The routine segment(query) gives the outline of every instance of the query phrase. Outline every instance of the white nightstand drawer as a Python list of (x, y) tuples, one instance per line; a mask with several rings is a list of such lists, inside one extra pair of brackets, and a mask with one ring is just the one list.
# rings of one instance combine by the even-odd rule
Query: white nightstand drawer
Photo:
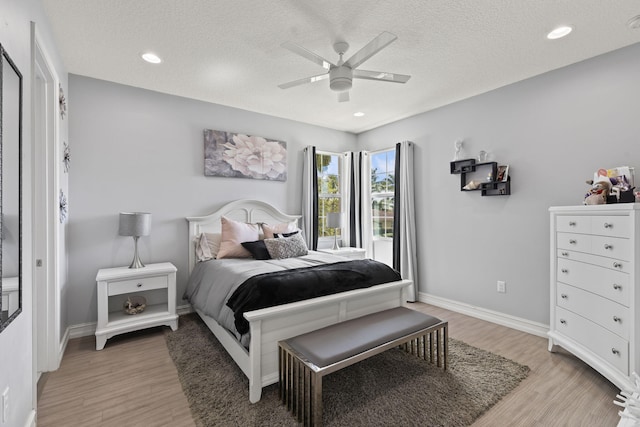
[(591, 320), (623, 338), (628, 340), (632, 317), (627, 307), (600, 296), (569, 285), (558, 283), (557, 287), (556, 304), (562, 307)]
[(591, 218), (592, 220), (592, 233), (599, 235), (619, 237), (631, 237), (631, 218), (628, 216), (595, 216)]
[(629, 342), (613, 333), (605, 329), (593, 322), (560, 307), (556, 307), (556, 321), (555, 328), (557, 332), (566, 336), (580, 344), (624, 374), (629, 376)]
[(128, 293), (144, 291), (156, 289), (168, 288), (168, 280), (166, 275), (163, 276), (145, 277), (134, 279), (110, 282), (108, 285), (108, 295), (110, 296)]

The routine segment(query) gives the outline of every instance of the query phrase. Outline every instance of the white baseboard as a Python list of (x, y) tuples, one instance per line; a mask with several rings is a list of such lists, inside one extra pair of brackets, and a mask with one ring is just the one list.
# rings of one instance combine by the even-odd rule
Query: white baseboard
[(24, 427), (36, 427), (36, 419), (37, 419), (36, 415), (36, 411), (32, 409), (30, 412), (28, 417), (24, 425), (26, 426)]
[(417, 299), (422, 302), (470, 316), (521, 331), (545, 338), (547, 338), (547, 333), (549, 330), (549, 325), (540, 323), (498, 312), (478, 307), (468, 304), (420, 292)]
[[(64, 337), (68, 339), (66, 340), (82, 337), (93, 335), (95, 334), (96, 327), (97, 323), (95, 322), (90, 323), (85, 323), (76, 325), (72, 325), (68, 327)], [(66, 348), (66, 343), (64, 345)]]
[(183, 315), (195, 312), (190, 304), (185, 304), (187, 305), (178, 306), (176, 309), (178, 315)]

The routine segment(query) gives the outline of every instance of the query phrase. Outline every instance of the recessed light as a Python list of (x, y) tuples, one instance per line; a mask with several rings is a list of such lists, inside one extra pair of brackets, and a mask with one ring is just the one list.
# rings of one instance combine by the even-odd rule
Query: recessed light
[(157, 64), (162, 62), (161, 58), (159, 57), (155, 54), (150, 52), (146, 52), (141, 55), (142, 59), (143, 59), (148, 62), (153, 64)]
[(568, 26), (560, 26), (548, 33), (547, 38), (552, 40), (561, 38), (567, 36), (572, 31), (572, 27)]
[(357, 112), (353, 114), (356, 117), (361, 117), (365, 115), (365, 113), (363, 112)]

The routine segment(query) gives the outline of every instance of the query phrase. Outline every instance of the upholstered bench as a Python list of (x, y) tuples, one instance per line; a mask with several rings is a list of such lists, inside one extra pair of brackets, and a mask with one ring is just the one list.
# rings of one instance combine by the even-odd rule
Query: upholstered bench
[(322, 426), (322, 377), (394, 347), (401, 346), (407, 351), (446, 369), (447, 365), (448, 337), (448, 323), (429, 315), (403, 307), (398, 307), (339, 323), (279, 342), (279, 391), (281, 400), (299, 421), (307, 425)]

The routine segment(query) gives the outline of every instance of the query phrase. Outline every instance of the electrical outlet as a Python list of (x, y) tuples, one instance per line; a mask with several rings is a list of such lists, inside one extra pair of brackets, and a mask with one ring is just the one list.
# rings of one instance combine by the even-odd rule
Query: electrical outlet
[(1, 414), (0, 419), (3, 424), (7, 422), (8, 418), (9, 404), (9, 387), (7, 387), (2, 394), (1, 401), (0, 410)]
[(502, 293), (506, 293), (506, 282), (504, 281), (497, 281), (497, 292)]

